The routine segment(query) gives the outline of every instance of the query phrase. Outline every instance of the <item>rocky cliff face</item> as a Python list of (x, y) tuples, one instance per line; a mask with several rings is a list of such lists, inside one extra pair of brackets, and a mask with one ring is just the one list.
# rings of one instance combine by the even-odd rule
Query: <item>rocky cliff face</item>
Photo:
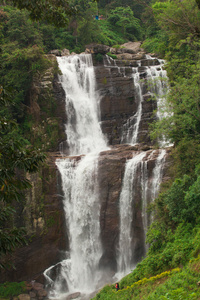
[[(119, 238), (119, 200), (124, 174), (126, 161), (141, 151), (145, 151), (146, 163), (150, 182), (152, 181), (153, 173), (159, 150), (153, 151), (149, 135), (149, 124), (156, 118), (154, 112), (156, 105), (148, 89), (148, 67), (153, 65), (159, 68), (160, 62), (156, 59), (147, 59), (138, 42), (127, 46), (129, 48), (114, 49), (101, 45), (91, 45), (87, 47), (87, 52), (92, 53), (95, 69), (97, 88), (101, 96), (101, 123), (103, 132), (107, 137), (111, 149), (100, 154), (98, 176), (100, 193), (101, 209), (100, 221), (101, 231), (101, 236), (104, 252), (99, 265), (103, 268), (107, 268), (112, 272), (116, 272), (116, 248)], [(47, 268), (61, 260), (62, 250), (67, 250), (69, 246), (66, 231), (62, 203), (62, 191), (58, 173), (55, 163), (58, 153), (49, 153), (48, 166), (29, 179), (33, 184), (32, 190), (26, 193), (26, 205), (23, 212), (25, 223), (32, 240), (28, 246), (17, 250), (14, 259), (16, 271), (6, 272), (1, 276), (1, 281), (10, 280), (18, 281), (28, 279), (43, 281), (42, 272)], [(132, 226), (137, 229), (134, 232), (135, 248), (136, 257), (133, 258), (135, 262), (143, 257), (145, 253), (144, 232), (144, 226), (142, 218), (142, 198), (139, 191), (135, 201), (134, 220)], [(137, 121), (134, 117), (138, 110), (140, 100), (137, 89), (133, 79), (136, 68), (140, 78), (144, 82), (142, 88), (141, 120), (139, 124), (138, 142), (140, 145), (135, 146), (125, 145), (123, 138), (131, 127), (126, 124), (134, 125)], [(59, 127), (58, 142), (64, 141), (64, 127), (67, 117), (64, 112), (63, 91), (57, 80), (52, 78), (50, 83), (54, 82), (52, 93), (54, 99), (58, 101), (60, 110), (56, 108), (56, 115), (59, 120)], [(167, 171), (169, 160), (166, 161), (163, 171), (163, 181), (168, 180)], [(105, 54), (110, 51), (117, 58), (114, 60)], [(36, 101), (32, 99), (29, 106), (33, 111)], [(142, 173), (138, 171), (137, 177), (142, 177)], [(168, 148), (166, 156), (171, 152)], [(43, 84), (44, 91), (47, 85)], [(38, 95), (37, 88), (34, 92)], [(40, 87), (42, 92), (42, 83)]]
[[(137, 142), (150, 145), (152, 143), (149, 136), (149, 124), (156, 119), (154, 112), (157, 107), (156, 103), (152, 97), (152, 90), (148, 82), (153, 79), (148, 76), (151, 66), (155, 66), (155, 69), (160, 70), (160, 63), (158, 59), (154, 58), (147, 58), (144, 52), (140, 47), (140, 42), (128, 43), (120, 49), (108, 48), (106, 47), (102, 49), (102, 45), (89, 46), (87, 50), (93, 54), (93, 59), (95, 67), (95, 72), (97, 84), (97, 88), (101, 96), (101, 111), (102, 131), (107, 135), (109, 143), (112, 145), (124, 143), (123, 136), (130, 126), (126, 124), (134, 125), (135, 120), (134, 115), (136, 114), (142, 97), (142, 114), (139, 126), (139, 138)], [(140, 81), (141, 91), (138, 91), (135, 79), (139, 79)], [(100, 52), (102, 56), (102, 62), (98, 62), (98, 56)], [(112, 53), (110, 57), (106, 53), (106, 52)]]
[[(120, 222), (119, 217), (119, 203), (123, 182), (126, 162), (131, 159), (139, 153), (144, 153), (144, 158), (141, 165), (138, 169), (135, 177), (135, 181), (132, 182), (133, 187), (137, 190), (133, 202), (133, 221), (132, 225), (134, 246), (133, 244), (134, 252), (133, 262), (136, 263), (144, 257), (146, 252), (145, 237), (144, 210), (144, 201), (146, 201), (146, 205), (150, 204), (152, 200), (153, 184), (151, 183), (155, 180), (154, 176), (154, 172), (159, 154), (159, 150), (154, 150), (146, 147), (142, 149), (141, 147), (128, 145), (116, 145), (109, 150), (101, 153), (99, 159), (99, 165), (98, 170), (101, 207), (100, 223), (101, 227), (101, 237), (104, 250), (102, 258), (100, 263), (103, 268), (115, 273), (117, 266), (117, 248), (119, 240), (119, 226)], [(169, 158), (163, 166), (162, 173), (162, 182), (168, 180), (167, 170), (169, 166)], [(167, 158), (170, 152), (170, 147), (166, 151), (165, 158)], [(146, 220), (148, 226), (150, 224), (150, 219)], [(146, 190), (146, 194), (144, 197), (144, 190)], [(146, 183), (143, 181), (146, 176)]]

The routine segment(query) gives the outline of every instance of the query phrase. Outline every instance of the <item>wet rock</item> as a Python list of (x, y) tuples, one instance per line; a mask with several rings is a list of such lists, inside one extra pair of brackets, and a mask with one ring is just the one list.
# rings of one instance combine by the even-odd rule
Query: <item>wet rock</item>
[(74, 293), (70, 295), (66, 298), (66, 300), (70, 300), (75, 299), (81, 296), (81, 293), (79, 292), (75, 292), (77, 293)]

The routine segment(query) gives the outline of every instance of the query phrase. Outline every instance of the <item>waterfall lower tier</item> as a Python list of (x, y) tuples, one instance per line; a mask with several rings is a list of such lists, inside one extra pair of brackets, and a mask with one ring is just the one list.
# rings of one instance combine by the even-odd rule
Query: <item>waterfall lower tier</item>
[[(118, 272), (116, 276), (120, 278), (129, 273), (136, 265), (141, 258), (145, 256), (147, 248), (145, 242), (145, 240), (147, 229), (150, 224), (150, 214), (148, 217), (147, 209), (148, 205), (154, 200), (158, 193), (163, 174), (163, 168), (166, 155), (166, 150), (156, 151), (142, 152), (136, 155), (126, 163), (124, 177), (119, 201), (120, 213), (119, 247), (117, 256), (118, 268)], [(138, 225), (136, 221), (136, 216), (139, 212), (141, 214), (142, 222), (142, 227), (141, 225), (139, 236), (137, 230)], [(154, 160), (154, 165), (153, 169), (149, 169), (149, 164)], [(140, 236), (140, 247), (137, 241)]]
[(140, 194), (141, 186), (141, 179), (139, 175), (138, 177), (138, 169), (141, 168), (142, 161), (146, 154), (144, 151), (131, 159), (127, 162), (125, 170), (124, 178), (121, 191), (119, 202), (120, 208), (120, 225), (119, 248), (118, 267), (118, 271), (122, 276), (126, 274), (130, 271), (134, 264), (134, 257), (135, 253), (134, 240), (133, 236), (134, 234), (134, 229), (132, 225), (133, 220), (135, 212), (134, 203), (135, 198), (138, 197), (138, 191)]
[[(100, 208), (97, 176), (98, 166), (98, 154), (94, 153), (90, 153), (78, 162), (68, 159), (58, 160), (57, 163), (58, 168), (62, 177), (62, 185), (64, 193), (64, 207), (68, 234), (70, 245), (69, 253), (66, 253), (66, 259), (62, 261), (59, 272), (60, 274), (54, 284), (54, 289), (51, 296), (57, 297), (62, 293), (73, 293), (79, 291), (83, 293), (89, 293), (99, 288), (99, 282), (101, 282), (101, 275), (99, 271), (99, 262), (102, 255), (102, 247), (100, 239), (100, 225), (98, 220), (100, 219)], [(51, 276), (47, 271), (46, 275)]]
[(152, 215), (147, 213), (148, 206), (157, 194), (163, 176), (165, 160), (168, 150), (156, 150), (138, 151), (137, 146), (125, 145), (120, 145), (99, 153), (91, 153), (85, 156), (64, 158), (57, 161), (57, 165), (61, 175), (64, 194), (63, 200), (66, 217), (66, 226), (70, 247), (66, 253), (62, 253), (63, 259), (61, 263), (46, 270), (45, 275), (51, 287), (49, 297), (58, 298), (79, 292), (84, 296), (93, 292), (105, 284), (121, 278), (130, 272), (145, 255), (147, 248), (145, 241), (146, 231), (151, 222)]

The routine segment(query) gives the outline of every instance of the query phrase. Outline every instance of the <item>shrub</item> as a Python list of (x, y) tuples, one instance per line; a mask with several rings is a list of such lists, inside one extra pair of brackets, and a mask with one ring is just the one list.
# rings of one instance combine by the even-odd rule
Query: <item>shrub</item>
[(25, 282), (19, 282), (21, 283), (13, 282), (6, 282), (2, 284), (0, 284), (0, 298), (10, 298), (14, 296), (18, 295), (24, 292), (25, 290)]

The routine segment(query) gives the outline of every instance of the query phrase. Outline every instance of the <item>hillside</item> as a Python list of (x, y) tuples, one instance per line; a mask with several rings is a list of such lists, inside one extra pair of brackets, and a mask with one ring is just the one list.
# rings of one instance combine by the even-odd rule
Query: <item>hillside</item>
[[(198, 1), (139, 1), (107, 1), (99, 0), (99, 2), (79, 1), (68, 1), (72, 14), (62, 14), (65, 27), (55, 27), (53, 19), (49, 19), (42, 13), (38, 20), (33, 12), (30, 20), (29, 15), (32, 9), (27, 5), (28, 11), (21, 8), (21, 1), (13, 1), (20, 9), (14, 7), (12, 1), (1, 1), (0, 13), (1, 67), (1, 104), (0, 116), (1, 134), (0, 138), (1, 144), (1, 178), (0, 188), (1, 194), (0, 235), (2, 243), (1, 250), (1, 268), (7, 267), (4, 255), (10, 255), (15, 248), (23, 245), (28, 237), (17, 216), (22, 210), (23, 205), (17, 207), (15, 201), (24, 202), (24, 190), (31, 186), (26, 179), (21, 180), (24, 171), (35, 172), (45, 159), (44, 152), (48, 158), (52, 152), (57, 152), (59, 142), (64, 140), (63, 123), (66, 118), (64, 114), (60, 117), (58, 110), (62, 105), (62, 94), (57, 86), (57, 92), (61, 100), (59, 104), (55, 101), (54, 82), (60, 72), (54, 58), (47, 53), (56, 49), (60, 51), (66, 48), (72, 52), (81, 53), (87, 44), (96, 43), (111, 46), (115, 49), (121, 49), (130, 41), (142, 41), (141, 47), (152, 55), (166, 60), (166, 68), (170, 87), (167, 96), (167, 105), (163, 108), (165, 117), (151, 124), (151, 143), (155, 146), (158, 139), (163, 135), (173, 144), (172, 155), (172, 162), (169, 172), (170, 179), (161, 186), (161, 192), (149, 209), (154, 215), (154, 220), (147, 232), (147, 242), (150, 246), (146, 256), (131, 273), (120, 281), (120, 290), (116, 292), (113, 284), (106, 286), (92, 299), (200, 299), (199, 277), (200, 233), (200, 153), (199, 139), (200, 135), (200, 86), (199, 81), (200, 55), (200, 10)], [(45, 228), (54, 228), (54, 222), (47, 218)], [(101, 63), (102, 55), (96, 57), (96, 64)], [(43, 202), (39, 208), (38, 214), (43, 214)], [(113, 60), (118, 59), (114, 53), (108, 53)], [(51, 177), (50, 171), (45, 172)], [(72, 11), (76, 7), (76, 14)], [(20, 171), (16, 171), (15, 165)], [(42, 192), (46, 192), (46, 186)], [(15, 181), (17, 175), (19, 180)]]

